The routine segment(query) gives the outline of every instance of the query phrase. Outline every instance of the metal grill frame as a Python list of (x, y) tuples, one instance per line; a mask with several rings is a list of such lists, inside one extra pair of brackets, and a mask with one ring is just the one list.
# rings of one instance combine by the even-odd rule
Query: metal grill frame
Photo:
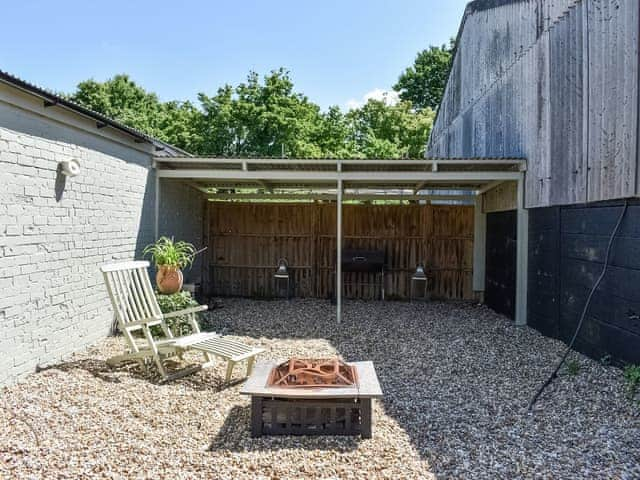
[(355, 436), (359, 435), (363, 438), (371, 438), (372, 434), (371, 411), (371, 398), (337, 399), (301, 399), (271, 398), (253, 395), (251, 405), (251, 437), (259, 437), (263, 435), (340, 435)]

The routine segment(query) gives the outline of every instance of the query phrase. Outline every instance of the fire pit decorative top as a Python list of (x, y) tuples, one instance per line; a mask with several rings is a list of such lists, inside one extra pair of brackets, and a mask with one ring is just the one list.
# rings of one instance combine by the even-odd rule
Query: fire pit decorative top
[(326, 359), (305, 359), (291, 358), (291, 359), (273, 368), (270, 373), (267, 382), (267, 386), (271, 387), (294, 388), (340, 388), (358, 386), (358, 377), (356, 368), (338, 358)]
[(240, 389), (240, 394), (265, 398), (308, 399), (322, 399), (331, 398), (335, 399), (356, 398), (381, 398), (383, 394), (372, 362), (368, 361), (347, 363), (356, 371), (356, 383), (338, 388), (322, 385), (312, 388), (297, 388), (290, 385), (278, 386), (268, 385), (269, 379), (274, 369), (280, 367), (282, 362), (269, 361), (257, 362), (252, 373)]

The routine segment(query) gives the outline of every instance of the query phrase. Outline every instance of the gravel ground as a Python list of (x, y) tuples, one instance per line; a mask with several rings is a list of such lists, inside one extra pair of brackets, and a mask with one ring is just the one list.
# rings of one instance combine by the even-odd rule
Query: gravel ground
[(543, 337), (529, 328), (519, 328), (484, 307), (452, 303), (347, 302), (342, 326), (338, 327), (332, 318), (335, 308), (320, 300), (258, 301), (223, 299), (223, 308), (213, 311), (211, 321), (216, 330), (267, 350), (266, 357), (342, 355), (346, 360), (374, 360), (386, 398), (374, 404), (374, 437), (370, 440), (335, 437), (277, 437), (249, 438), (249, 401), (238, 394), (239, 386), (222, 388), (223, 365), (162, 386), (133, 366), (110, 370), (103, 360), (123, 348), (122, 338), (110, 338), (62, 363), (42, 370), (17, 385), (0, 390), (0, 478), (139, 478), (308, 479), (551, 478), (640, 478), (640, 408), (626, 400), (621, 372), (575, 354), (580, 367), (577, 375), (562, 374), (540, 400), (533, 415), (525, 412), (529, 398), (562, 350), (563, 344)]

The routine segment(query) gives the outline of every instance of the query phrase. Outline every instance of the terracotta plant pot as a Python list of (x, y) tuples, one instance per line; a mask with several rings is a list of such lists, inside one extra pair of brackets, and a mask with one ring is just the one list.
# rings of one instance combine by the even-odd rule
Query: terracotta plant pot
[(169, 295), (180, 291), (183, 285), (183, 274), (179, 268), (165, 265), (160, 265), (156, 275), (156, 284), (160, 293)]

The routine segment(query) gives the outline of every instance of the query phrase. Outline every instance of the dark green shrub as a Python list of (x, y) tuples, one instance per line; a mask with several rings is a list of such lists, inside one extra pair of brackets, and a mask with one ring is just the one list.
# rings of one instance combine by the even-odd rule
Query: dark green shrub
[[(163, 313), (169, 313), (197, 306), (199, 305), (192, 297), (189, 291), (182, 291), (170, 295), (156, 294), (159, 306)], [(188, 322), (188, 316), (180, 316), (166, 319), (167, 326), (175, 336), (187, 335), (193, 333), (192, 328)], [(157, 333), (153, 331), (154, 335)]]
[(628, 365), (624, 370), (625, 387), (627, 395), (630, 400), (634, 400), (638, 392), (640, 385), (640, 365)]
[(580, 365), (579, 361), (574, 359), (571, 359), (566, 362), (566, 370), (568, 375), (573, 376), (577, 376), (580, 371)]

